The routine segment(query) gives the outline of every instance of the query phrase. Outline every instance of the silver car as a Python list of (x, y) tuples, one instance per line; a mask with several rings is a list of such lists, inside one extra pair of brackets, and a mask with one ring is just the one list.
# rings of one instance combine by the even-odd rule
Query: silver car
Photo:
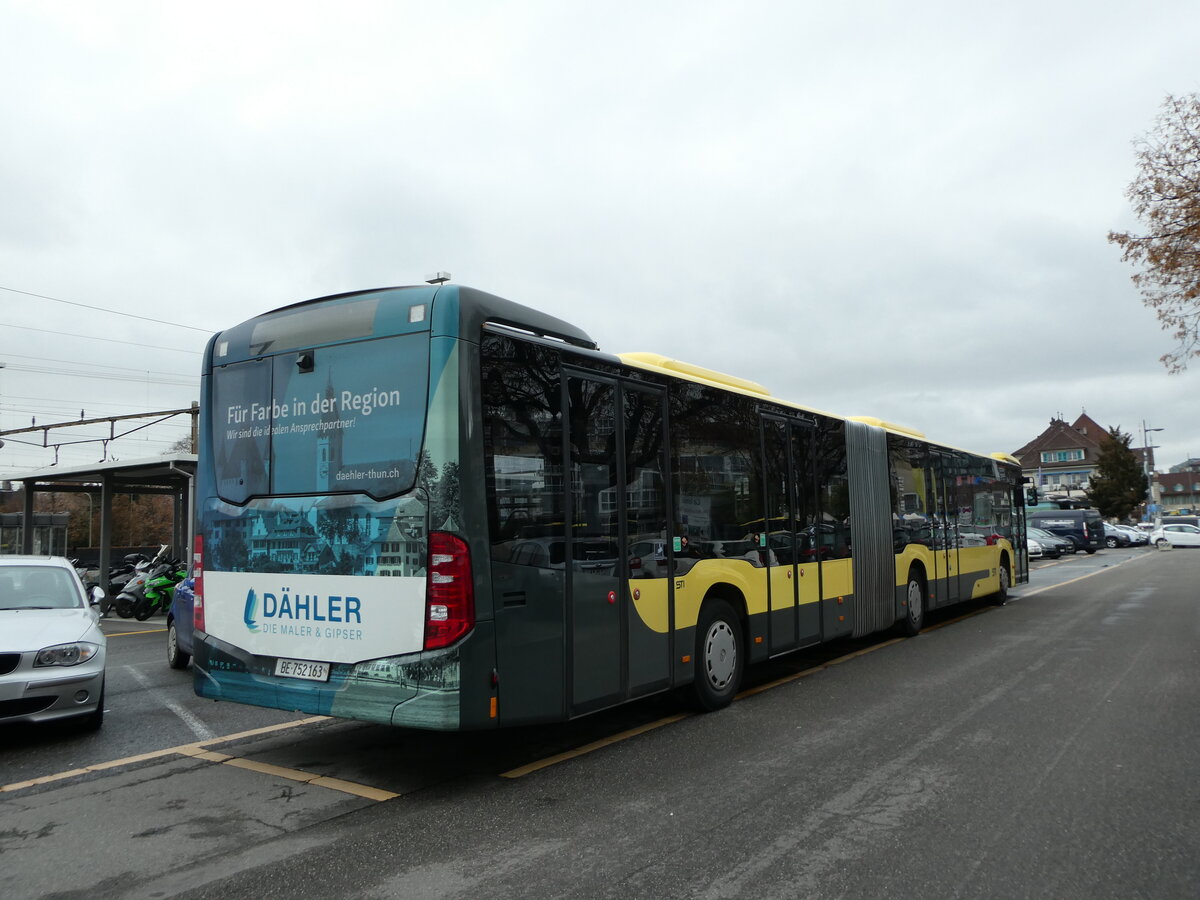
[(21, 722), (38, 723), (61, 719), (76, 719), (88, 730), (99, 728), (103, 722), (106, 649), (106, 638), (100, 629), (98, 604), (104, 593), (97, 588), (89, 598), (75, 570), (67, 560), (59, 557), (0, 556), (0, 725)]

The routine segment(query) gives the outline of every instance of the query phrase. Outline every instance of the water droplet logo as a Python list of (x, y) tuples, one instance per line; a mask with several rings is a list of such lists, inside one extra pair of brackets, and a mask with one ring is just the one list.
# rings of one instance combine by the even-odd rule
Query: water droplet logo
[(244, 612), (243, 620), (245, 624), (250, 631), (258, 631), (259, 629), (256, 622), (258, 599), (254, 589), (250, 588), (247, 594)]

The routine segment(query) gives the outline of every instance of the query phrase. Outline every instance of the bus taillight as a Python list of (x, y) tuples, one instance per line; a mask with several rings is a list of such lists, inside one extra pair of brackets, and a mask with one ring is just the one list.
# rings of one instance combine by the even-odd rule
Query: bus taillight
[(205, 622), (203, 592), (203, 539), (201, 535), (196, 535), (194, 541), (193, 564), (193, 619), (194, 629), (201, 632), (205, 631)]
[(473, 588), (469, 549), (462, 539), (444, 532), (431, 532), (429, 536), (429, 548), (426, 615), (424, 649), (429, 650), (449, 646), (473, 628), (475, 618)]

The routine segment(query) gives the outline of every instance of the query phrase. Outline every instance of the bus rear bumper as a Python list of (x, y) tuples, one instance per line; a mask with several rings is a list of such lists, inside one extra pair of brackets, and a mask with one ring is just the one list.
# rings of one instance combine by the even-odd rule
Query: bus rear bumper
[(276, 658), (253, 655), (207, 634), (195, 633), (193, 660), (195, 694), (210, 699), (415, 728), (438, 730), (460, 729), (459, 648), (378, 659), (354, 664), (331, 663), (328, 681), (315, 681), (274, 675)]

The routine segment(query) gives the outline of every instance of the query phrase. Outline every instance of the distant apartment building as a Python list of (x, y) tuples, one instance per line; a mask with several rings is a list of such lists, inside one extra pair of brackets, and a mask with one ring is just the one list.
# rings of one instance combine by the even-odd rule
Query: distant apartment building
[(1200, 508), (1200, 459), (1192, 458), (1170, 468), (1169, 472), (1156, 474), (1153, 479), (1153, 495), (1163, 514), (1190, 514), (1195, 515)]

